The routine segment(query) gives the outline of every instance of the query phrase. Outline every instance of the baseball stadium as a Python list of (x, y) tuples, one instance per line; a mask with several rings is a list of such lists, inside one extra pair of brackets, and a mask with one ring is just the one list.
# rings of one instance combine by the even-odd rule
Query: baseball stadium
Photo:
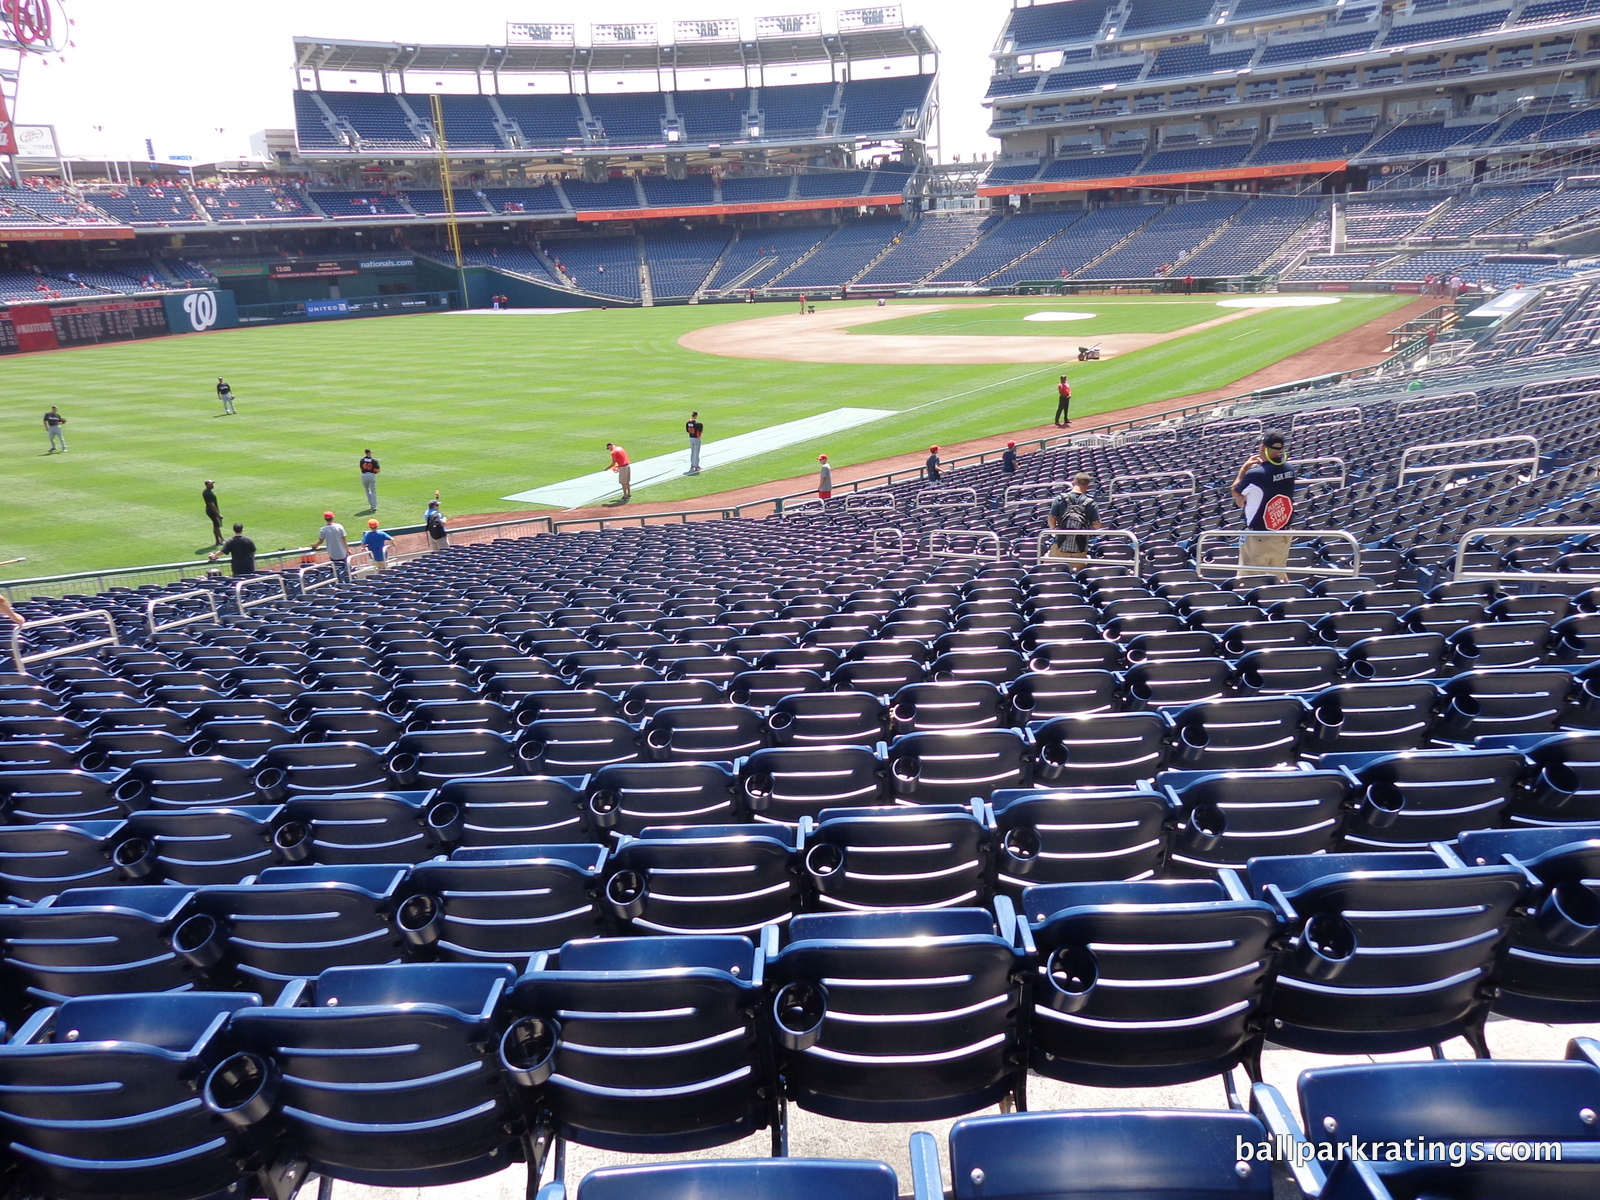
[[(295, 37), (282, 46), (285, 128), (262, 128), (245, 158), (69, 156), (52, 127), (14, 120), (40, 65), (73, 49), (61, 0), (0, 0), (0, 404), (9, 490), (0, 585), (0, 1200), (491, 1200), (1383, 1200), (1593, 1200), (1600, 1187), (1600, 31), (1598, 0), (1021, 0), (962, 18), (990, 64), (983, 94), (943, 79), (940, 46), (910, 3), (813, 14), (577, 23), (509, 19), (497, 45)], [(984, 114), (988, 152), (954, 155), (941, 142), (952, 114)]]

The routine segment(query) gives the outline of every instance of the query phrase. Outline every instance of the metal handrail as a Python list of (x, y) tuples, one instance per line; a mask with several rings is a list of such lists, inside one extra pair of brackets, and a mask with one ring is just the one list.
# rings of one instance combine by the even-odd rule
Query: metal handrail
[[(235, 606), (241, 614), (259, 605), (288, 598), (287, 586), (282, 574), (270, 574), (250, 576), (237, 580), (233, 586)], [(245, 600), (245, 592), (258, 584), (267, 584), (271, 590), (257, 598)]]
[(1454, 580), (1480, 581), (1513, 580), (1532, 582), (1553, 582), (1576, 583), (1592, 580), (1600, 581), (1600, 572), (1565, 572), (1504, 570), (1500, 571), (1470, 570), (1465, 569), (1465, 559), (1472, 541), (1487, 537), (1514, 537), (1535, 540), (1549, 540), (1600, 534), (1600, 526), (1567, 526), (1480, 527), (1468, 530), (1459, 540), (1454, 562), (1453, 575)]
[[(210, 589), (199, 589), (150, 599), (146, 605), (146, 625), (151, 635), (166, 630), (179, 628), (208, 620), (215, 624), (219, 618), (215, 592)], [(155, 616), (158, 607), (196, 598), (204, 599), (210, 611), (163, 622), (157, 622)]]
[[(1296, 413), (1291, 418), (1290, 433), (1306, 432), (1313, 429), (1332, 429), (1361, 424), (1364, 418), (1364, 410), (1360, 405), (1339, 408), (1312, 410)], [(1346, 419), (1352, 415), (1354, 419)]]
[(888, 489), (876, 489), (870, 491), (853, 493), (842, 497), (844, 512), (864, 511), (897, 511), (896, 496)]
[(877, 527), (872, 532), (872, 547), (875, 551), (880, 549), (879, 538), (886, 535), (894, 535), (895, 543), (891, 548), (897, 550), (903, 550), (907, 541), (904, 531), (896, 527)]
[(1173, 423), (1164, 423), (1147, 429), (1131, 428), (1113, 436), (1113, 445), (1119, 447), (1142, 443), (1163, 443), (1177, 440), (1177, 425)]
[[(1141, 560), (1139, 535), (1132, 530), (1120, 529), (1074, 530), (1046, 529), (1036, 534), (1036, 562), (1053, 561), (1048, 558), (1046, 544), (1066, 536), (1081, 536), (1087, 539), (1099, 539), (1103, 538), (1126, 539), (1130, 544), (1132, 553), (1131, 573), (1138, 576)], [(1090, 557), (1090, 547), (1086, 540), (1084, 556)]]
[[(1529, 465), (1533, 469), (1530, 478), (1537, 478), (1542, 445), (1537, 437), (1525, 434), (1439, 443), (1423, 444), (1408, 447), (1402, 452), (1397, 483), (1403, 485), (1412, 476), (1463, 470), (1481, 470)], [(1431, 451), (1454, 450), (1466, 450), (1476, 447), (1508, 445), (1513, 443), (1531, 445), (1532, 455), (1475, 461), (1442, 463), (1423, 466), (1409, 466), (1413, 456)]]
[[(338, 585), (339, 580), (338, 571), (333, 562), (315, 563), (296, 568), (296, 575), (299, 590), (303, 595), (322, 588)], [(321, 577), (313, 578), (317, 573), (322, 573)]]
[[(13, 625), (10, 634), (10, 653), (17, 672), (25, 675), (29, 674), (27, 664), (101, 647), (120, 645), (115, 622), (111, 612), (101, 609), (87, 611), (25, 621)], [(26, 630), (69, 624), (84, 620), (104, 620), (107, 627), (107, 636), (26, 655), (22, 651), (22, 638)]]
[(978, 495), (976, 489), (965, 487), (952, 487), (923, 490), (913, 496), (913, 509), (952, 509), (977, 507)]
[[(1251, 417), (1233, 417), (1202, 423), (1196, 431), (1197, 438), (1218, 438), (1248, 436), (1259, 437), (1265, 430), (1263, 419)], [(1238, 428), (1225, 428), (1229, 426), (1235, 426)]]
[[(1053, 480), (1042, 482), (1016, 484), (1008, 486), (1004, 489), (1002, 507), (1006, 509), (1029, 506), (1053, 501), (1055, 497), (1068, 491), (1072, 485), (1068, 480)], [(1047, 488), (1047, 494), (1041, 496), (1025, 497), (1018, 494), (1037, 490)]]
[[(1483, 398), (1475, 392), (1451, 392), (1451, 395), (1425, 395), (1395, 402), (1395, 418), (1406, 416), (1431, 416), (1436, 413), (1467, 413), (1483, 406)], [(1434, 408), (1406, 408), (1406, 405), (1434, 405)], [(1461, 400), (1466, 403), (1450, 404), (1451, 400)], [(1437, 405), (1451, 405), (1447, 408), (1441, 408)]]
[[(1301, 486), (1318, 484), (1333, 483), (1343, 487), (1348, 481), (1348, 467), (1345, 460), (1338, 456), (1325, 456), (1294, 461), (1293, 465), (1296, 472), (1296, 484)], [(1311, 464), (1338, 463), (1338, 475), (1320, 476), (1307, 476), (1300, 474), (1301, 468)]]
[[(1191, 470), (1174, 470), (1167, 471), (1127, 474), (1113, 477), (1107, 488), (1108, 501), (1124, 498), (1132, 498), (1165, 495), (1196, 495), (1198, 491), (1197, 474)], [(1176, 479), (1187, 478), (1188, 487), (1156, 488), (1137, 490), (1119, 490), (1119, 484), (1132, 483), (1148, 480)]]
[(998, 533), (988, 530), (946, 529), (933, 529), (926, 532), (927, 554), (934, 557), (972, 559), (984, 560), (990, 556), (979, 552), (960, 551), (937, 548), (936, 540), (939, 536), (972, 538), (984, 542), (992, 541), (994, 546), (993, 561), (1000, 562), (1003, 557), (1003, 543)]
[[(1352, 577), (1360, 575), (1361, 545), (1353, 535), (1343, 530), (1291, 530), (1263, 531), (1228, 529), (1214, 529), (1201, 532), (1195, 543), (1193, 555), (1194, 570), (1202, 575), (1207, 571), (1254, 571), (1262, 573), (1311, 575), (1333, 577)], [(1252, 536), (1282, 536), (1292, 539), (1338, 539), (1349, 543), (1353, 551), (1353, 558), (1350, 567), (1324, 567), (1304, 566), (1286, 563), (1283, 567), (1259, 567), (1237, 561), (1216, 563), (1206, 561), (1203, 552), (1206, 541), (1240, 540), (1242, 553), (1242, 540)]]
[(1529, 396), (1519, 396), (1517, 400), (1518, 406), (1526, 405), (1544, 402), (1569, 401), (1600, 397), (1600, 390), (1590, 390), (1552, 393)]

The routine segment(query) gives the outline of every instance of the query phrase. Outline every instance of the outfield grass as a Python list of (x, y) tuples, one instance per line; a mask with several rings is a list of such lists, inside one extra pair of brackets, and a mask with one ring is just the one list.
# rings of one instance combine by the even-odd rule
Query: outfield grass
[[(866, 335), (1042, 336), (1072, 338), (1108, 334), (1173, 332), (1235, 312), (1217, 307), (1217, 297), (1097, 297), (1071, 297), (1060, 300), (1015, 300), (922, 314), (857, 327), (849, 332)], [(1056, 322), (1023, 320), (1029, 314), (1043, 312), (1094, 313), (1093, 319)]]
[[(683, 447), (682, 423), (691, 407), (701, 411), (709, 441), (842, 406), (904, 409), (904, 415), (636, 493), (638, 499), (677, 500), (813, 471), (819, 450), (840, 466), (1045, 423), (1055, 406), (1053, 364), (918, 367), (762, 362), (704, 355), (676, 345), (690, 328), (776, 314), (783, 306), (726, 305), (512, 317), (430, 314), (210, 333), (17, 357), (4, 361), (7, 384), (0, 401), (9, 492), (0, 558), (26, 554), (28, 562), (0, 569), (1, 578), (186, 559), (209, 546), (199, 495), (203, 478), (215, 478), (226, 520), (242, 520), (262, 549), (306, 545), (331, 506), (352, 530), (366, 519), (355, 461), (369, 445), (383, 462), (380, 518), (388, 525), (415, 524), (436, 487), (452, 515), (517, 510), (501, 496), (604, 468), (606, 439), (621, 441), (636, 460)], [(1077, 415), (1087, 415), (1222, 386), (1408, 302), (1408, 297), (1362, 297), (1327, 308), (1281, 310), (1099, 363), (1071, 364)], [(40, 415), (53, 402), (68, 416), (69, 453), (48, 455)], [(238, 397), (239, 416), (220, 417), (213, 389), (218, 374), (227, 375)]]

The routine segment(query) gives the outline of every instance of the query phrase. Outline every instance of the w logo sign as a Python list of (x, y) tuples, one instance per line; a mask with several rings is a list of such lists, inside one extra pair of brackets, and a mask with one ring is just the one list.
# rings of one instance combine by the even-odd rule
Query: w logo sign
[(208, 291), (190, 293), (183, 298), (183, 308), (193, 331), (200, 332), (210, 328), (216, 323), (218, 315), (215, 293)]

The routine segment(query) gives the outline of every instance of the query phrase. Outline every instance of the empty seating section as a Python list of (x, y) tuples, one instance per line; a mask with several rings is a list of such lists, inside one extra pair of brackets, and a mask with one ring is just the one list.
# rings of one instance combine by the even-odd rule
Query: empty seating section
[(496, 98), (502, 113), (517, 126), (523, 148), (563, 148), (582, 140), (581, 122), (583, 115), (576, 97), (568, 94), (522, 95), (501, 95)]
[(929, 279), (929, 283), (976, 284), (1008, 266), (1024, 254), (1059, 234), (1083, 214), (1039, 212), (1009, 216), (991, 228), (984, 238), (967, 254)]
[(820, 131), (824, 110), (833, 105), (838, 86), (829, 82), (775, 87), (762, 87), (757, 92), (757, 103), (762, 114), (762, 135), (768, 137), (815, 135)]
[(481, 199), (494, 211), (502, 213), (559, 212), (567, 211), (568, 207), (558, 186), (552, 184), (535, 187), (489, 187), (480, 190)]
[(377, 149), (423, 150), (429, 148), (414, 129), (401, 99), (397, 96), (355, 93), (323, 92), (319, 96), (340, 122), (354, 130), (362, 147)]
[(638, 299), (641, 294), (638, 247), (634, 238), (618, 236), (589, 239), (573, 239), (554, 244), (552, 251), (566, 273), (585, 291), (628, 299)]
[(1379, 279), (1423, 280), (1426, 276), (1450, 272), (1479, 263), (1482, 253), (1466, 252), (1430, 251), (1411, 256), (1404, 261), (1385, 266), (1371, 277)]
[(695, 295), (728, 245), (729, 237), (727, 232), (714, 231), (648, 234), (644, 238), (644, 254), (650, 274), (653, 295), (660, 298), (680, 298)]
[(1069, 0), (1061, 2), (1013, 8), (1004, 34), (1015, 50), (1022, 51), (1092, 40), (1099, 31), (1109, 10), (1115, 6), (1114, 0)]
[(635, 209), (644, 206), (633, 176), (622, 175), (598, 183), (576, 180), (568, 180), (562, 184), (562, 189), (573, 209), (578, 211)]
[(1234, 71), (1248, 64), (1255, 55), (1254, 49), (1215, 51), (1204, 45), (1172, 48), (1158, 51), (1147, 78), (1205, 75), (1213, 73)]
[(1595, 0), (1535, 0), (1535, 2), (1523, 5), (1514, 24), (1521, 25), (1565, 20), (1600, 12), (1600, 3)]
[[(1008, 473), (994, 462), (951, 471), (969, 499), (912, 479), (768, 518), (653, 525), (475, 542), (239, 612), (227, 580), (205, 579), (17, 601), (24, 619), (104, 610), (122, 644), (84, 648), (65, 626), (23, 626), (25, 648), (60, 652), (0, 677), (0, 952), (5, 978), (0, 1114), (16, 1194), (59, 1198), (290, 1195), (311, 1175), (376, 1188), (448, 1187), (526, 1163), (531, 1195), (576, 1146), (629, 1155), (701, 1154), (764, 1132), (773, 1158), (607, 1167), (574, 1187), (575, 1200), (898, 1199), (887, 1165), (787, 1158), (790, 1117), (916, 1124), (955, 1118), (943, 1158), (931, 1134), (913, 1134), (914, 1200), (954, 1198), (1594, 1195), (1600, 1045), (1577, 1037), (1561, 1062), (1490, 1058), (1491, 1018), (1571, 1026), (1600, 1021), (1595, 880), (1600, 869), (1600, 596), (1592, 537), (1469, 551), (1495, 579), (1449, 578), (1454, 539), (1475, 524), (1581, 522), (1600, 505), (1600, 375), (1530, 372), (1521, 363), (1447, 365), (1256, 405), (1251, 416), (1291, 431), (1294, 458), (1342, 455), (1347, 484), (1302, 489), (1296, 521), (1358, 538), (1362, 574), (1306, 575), (1350, 560), (1342, 540), (1305, 539), (1280, 577), (1202, 556), (1199, 531), (1238, 520), (1228, 491), (1243, 439), (1212, 414), (1039, 448)], [(1279, 1173), (1239, 1149), (1276, 1138), (1314, 1155), (1345, 1141), (1555, 1142), (1561, 1162), (1346, 1162)], [(1139, 566), (1109, 537), (1082, 563), (1037, 554), (1040, 516), (1012, 500), (1016, 484), (1053, 485), (1083, 469), (1100, 481), (1105, 523), (1139, 537)], [(1450, 471), (1396, 485), (1392, 469), (1422, 421), (1432, 441), (1535, 435), (1546, 470)], [(1227, 1077), (1227, 1108), (1026, 1110), (1033, 1082), (1100, 1088), (1164, 1087)], [(1239, 212), (1239, 198), (1088, 213), (1110, 245), (1135, 229), (1151, 247)], [(653, 278), (715, 261), (719, 234), (640, 234)], [(1593, 315), (1588, 279), (1550, 288), (1534, 314), (1553, 345)], [(1292, 1101), (1261, 1078), (1268, 1046), (1355, 1063), (1311, 1062)], [(1109, 496), (1116, 475), (1192, 469), (1194, 494)], [(1316, 200), (1264, 197), (1261, 222), (1304, 220)], [(198, 621), (151, 635), (145, 605), (161, 598)], [(600, 276), (590, 241), (558, 244), (587, 287)], [(829, 244), (871, 231), (880, 250), (906, 226), (879, 221), (838, 229)], [(638, 238), (610, 245), (617, 276), (637, 267)], [(1573, 573), (1550, 590), (1516, 578), (1524, 567)], [(1039, 212), (1015, 217), (1018, 243), (1051, 231)]]
[(1254, 274), (1289, 240), (1312, 219), (1319, 204), (1315, 198), (1260, 197), (1240, 212), (1226, 233), (1182, 262), (1181, 273), (1203, 279)]
[(998, 285), (1028, 280), (1052, 280), (1074, 274), (1104, 254), (1163, 210), (1152, 204), (1101, 209), (1088, 213), (1059, 234), (984, 282)]
[(1371, 271), (1393, 255), (1387, 253), (1370, 254), (1312, 254), (1286, 275), (1285, 279), (1296, 282), (1347, 281), (1366, 278)]
[(1263, 67), (1287, 63), (1323, 61), (1336, 56), (1360, 53), (1369, 49), (1377, 35), (1376, 30), (1318, 38), (1300, 39), (1267, 45), (1261, 52), (1257, 65)]
[(773, 281), (772, 286), (790, 290), (835, 286), (854, 278), (908, 228), (898, 220), (865, 220), (840, 227), (809, 257)]
[(601, 122), (608, 141), (644, 144), (658, 144), (664, 140), (663, 123), (665, 112), (662, 93), (590, 93), (586, 98), (591, 117)]
[(107, 223), (110, 218), (91, 204), (66, 192), (43, 187), (14, 188), (0, 186), (0, 209), (7, 210), (6, 220), (25, 224), (38, 223), (91, 224)]
[(1355, 154), (1373, 138), (1370, 132), (1332, 133), (1321, 136), (1281, 138), (1270, 140), (1258, 149), (1251, 159), (1252, 164), (1274, 164), (1327, 161), (1347, 158)]
[(1350, 245), (1389, 243), (1403, 239), (1440, 205), (1437, 201), (1421, 200), (1417, 201), (1383, 201), (1359, 204), (1351, 203), (1345, 209), (1346, 242)]
[(1380, 158), (1419, 155), (1440, 152), (1452, 147), (1462, 147), (1474, 145), (1493, 128), (1492, 124), (1449, 124), (1437, 123), (1410, 123), (1400, 125), (1362, 152), (1365, 157)]
[(1248, 142), (1231, 145), (1163, 149), (1153, 153), (1140, 169), (1140, 174), (1157, 174), (1224, 169), (1240, 165), (1253, 149)]
[(846, 198), (864, 194), (873, 174), (866, 171), (840, 170), (827, 172), (800, 175), (797, 180), (797, 197), (801, 199), (826, 198)]
[[(497, 123), (497, 118), (488, 97), (442, 94), (438, 96), (443, 120), (443, 137), (448, 148), (456, 150), (478, 149), (487, 150), (499, 150), (507, 148)], [(418, 115), (432, 124), (431, 108), (428, 102), (420, 99), (417, 108)]]
[(850, 80), (843, 85), (841, 103), (844, 111), (841, 132), (847, 135), (886, 134), (916, 128), (923, 108), (927, 103), (932, 76), (917, 75), (874, 79)]
[(789, 268), (800, 258), (817, 246), (832, 230), (828, 227), (811, 226), (791, 229), (754, 229), (742, 231), (737, 242), (728, 250), (710, 286), (714, 290), (734, 288), (745, 289), (758, 289)]
[(644, 176), (640, 181), (648, 204), (655, 207), (701, 207), (711, 205), (714, 201), (713, 179), (707, 175), (694, 175), (679, 181), (655, 176)]
[(764, 177), (752, 177), (726, 176), (722, 182), (722, 195), (724, 203), (736, 204), (766, 203), (789, 199), (795, 183), (794, 177), (786, 175)]
[(1537, 203), (1505, 222), (1493, 226), (1484, 232), (1494, 235), (1533, 235), (1558, 226), (1592, 220), (1600, 211), (1600, 189), (1580, 187), (1569, 187)]
[(297, 142), (302, 151), (330, 150), (343, 151), (351, 148), (346, 138), (330, 126), (328, 114), (319, 103), (315, 94), (298, 89), (293, 92)]
[(469, 248), (464, 250), (464, 258), (468, 261), (526, 276), (541, 284), (565, 286), (565, 282), (555, 275), (543, 257), (533, 250), (525, 247), (502, 246), (489, 249)]
[(1433, 222), (1420, 236), (1429, 240), (1451, 240), (1471, 235), (1483, 230), (1544, 196), (1550, 189), (1548, 185), (1525, 185), (1511, 188), (1485, 188), (1459, 201)]
[(1123, 35), (1169, 29), (1177, 29), (1203, 24), (1213, 5), (1211, 0), (1132, 0), (1120, 31)]
[[(441, 215), (450, 211), (443, 189), (411, 189), (404, 191), (404, 200), (410, 208), (422, 215)], [(488, 213), (492, 211), (474, 190), (467, 188), (453, 189), (452, 201), (456, 212), (466, 214)]]
[(927, 213), (909, 228), (886, 255), (855, 281), (863, 286), (904, 285), (917, 283), (972, 243), (995, 218), (979, 213)]
[(1107, 155), (1059, 158), (1047, 164), (1039, 176), (1041, 181), (1064, 181), (1103, 178), (1116, 178), (1135, 174), (1141, 161), (1145, 157), (1143, 153), (1127, 154), (1112, 153)]
[(1509, 13), (1510, 9), (1493, 9), (1433, 20), (1395, 24), (1383, 41), (1386, 47), (1397, 47), (1462, 38), (1498, 28)]
[(1076, 68), (1054, 71), (1046, 76), (1041, 89), (1045, 93), (1098, 89), (1104, 85), (1128, 82), (1138, 78), (1144, 69), (1143, 61), (1096, 68)]
[(1106, 279), (1151, 277), (1160, 274), (1163, 267), (1172, 268), (1242, 209), (1248, 201), (1243, 197), (1173, 205), (1142, 226), (1134, 237), (1114, 252), (1081, 273), (1080, 277)]
[(749, 117), (751, 93), (746, 89), (710, 89), (697, 91), (675, 91), (670, 95), (674, 111), (679, 120), (684, 141), (698, 143), (743, 140), (749, 137)]

